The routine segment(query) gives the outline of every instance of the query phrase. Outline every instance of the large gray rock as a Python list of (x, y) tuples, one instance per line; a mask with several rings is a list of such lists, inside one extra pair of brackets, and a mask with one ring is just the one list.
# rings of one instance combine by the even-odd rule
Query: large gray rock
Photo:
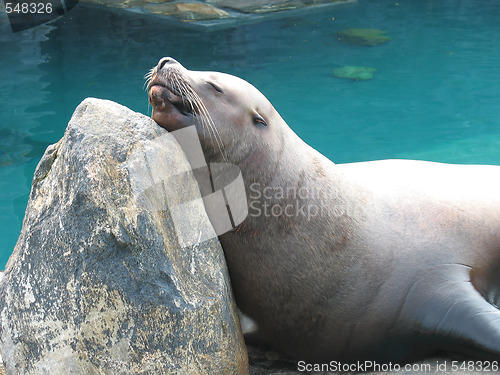
[[(178, 196), (197, 198), (199, 192), (181, 148), (173, 137), (148, 118), (112, 102), (87, 98), (76, 110), (62, 139), (48, 148), (36, 170), (21, 234), (0, 284), (0, 350), (9, 374), (248, 374), (248, 361), (233, 300), (222, 250), (217, 239), (181, 246), (178, 241), (182, 231), (193, 232), (211, 230), (201, 200), (189, 205), (185, 223), (174, 222), (168, 207), (182, 202)], [(166, 177), (176, 175), (176, 179), (165, 181)]]

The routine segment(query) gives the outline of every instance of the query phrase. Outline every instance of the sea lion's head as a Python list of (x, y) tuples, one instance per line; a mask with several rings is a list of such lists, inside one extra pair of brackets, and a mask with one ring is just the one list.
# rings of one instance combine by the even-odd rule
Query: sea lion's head
[(206, 156), (211, 162), (220, 161), (229, 161), (238, 165), (249, 162), (253, 164), (266, 160), (269, 164), (269, 151), (279, 151), (284, 127), (289, 128), (265, 96), (251, 84), (237, 77), (227, 74), (215, 72), (189, 71), (172, 58), (165, 57), (153, 68), (148, 76), (149, 101), (152, 106), (152, 118), (162, 127), (171, 132), (194, 124), (196, 128)]

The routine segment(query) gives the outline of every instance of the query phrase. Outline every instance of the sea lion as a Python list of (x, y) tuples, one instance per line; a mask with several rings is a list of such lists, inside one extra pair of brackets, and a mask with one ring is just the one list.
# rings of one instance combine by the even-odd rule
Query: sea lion
[(500, 312), (497, 307), (499, 300), (500, 272), (500, 166), (451, 165), (421, 161), (389, 160), (336, 165), (305, 143), (292, 131), (264, 95), (244, 80), (223, 73), (190, 71), (171, 58), (162, 58), (149, 76), (148, 88), (153, 120), (169, 131), (195, 125), (208, 163), (229, 162), (241, 168), (246, 190), (249, 210), (247, 218), (234, 230), (219, 236), (226, 258), (236, 301), (241, 310), (256, 321), (261, 332), (271, 346), (299, 360), (351, 362), (361, 360), (402, 362), (411, 361), (443, 351), (486, 360), (500, 360)]

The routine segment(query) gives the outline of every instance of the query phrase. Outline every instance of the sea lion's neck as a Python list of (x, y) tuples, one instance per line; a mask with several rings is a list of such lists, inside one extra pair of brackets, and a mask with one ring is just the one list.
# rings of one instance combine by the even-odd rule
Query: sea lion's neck
[[(342, 178), (337, 172), (336, 165), (297, 137), (292, 143), (284, 145), (281, 150), (273, 154), (280, 156), (266, 165), (262, 165), (257, 168), (249, 170), (243, 170), (247, 192), (249, 214), (244, 223), (247, 229), (253, 232), (267, 231), (269, 226), (269, 220), (275, 220), (284, 224), (270, 227), (285, 229), (295, 223), (300, 226), (304, 222), (309, 222), (319, 215), (326, 216), (332, 215), (330, 206), (340, 209), (349, 204), (344, 197)], [(324, 202), (328, 202), (328, 208)]]

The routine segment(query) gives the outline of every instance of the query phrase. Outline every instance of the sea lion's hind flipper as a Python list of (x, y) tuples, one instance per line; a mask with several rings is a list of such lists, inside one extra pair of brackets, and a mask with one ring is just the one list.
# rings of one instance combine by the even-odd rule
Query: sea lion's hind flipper
[(475, 290), (471, 283), (464, 287), (464, 293), (461, 300), (457, 298), (457, 302), (449, 302), (449, 307), (445, 317), (437, 327), (438, 333), (449, 336), (456, 344), (457, 349), (455, 351), (465, 355), (469, 355), (486, 360), (498, 360), (500, 357), (500, 311), (489, 303)]
[(500, 262), (496, 262), (491, 266), (487, 269), (475, 269), (471, 271), (471, 279), (474, 286), (485, 299), (491, 304), (498, 308), (500, 307)]
[(434, 273), (427, 284), (427, 297), (414, 316), (422, 334), (429, 336), (431, 345), (435, 342), (436, 349), (454, 352), (463, 355), (486, 360), (498, 360), (500, 356), (500, 310), (491, 304), (475, 289), (470, 280), (471, 268), (463, 265), (452, 264), (441, 267), (440, 272)]

